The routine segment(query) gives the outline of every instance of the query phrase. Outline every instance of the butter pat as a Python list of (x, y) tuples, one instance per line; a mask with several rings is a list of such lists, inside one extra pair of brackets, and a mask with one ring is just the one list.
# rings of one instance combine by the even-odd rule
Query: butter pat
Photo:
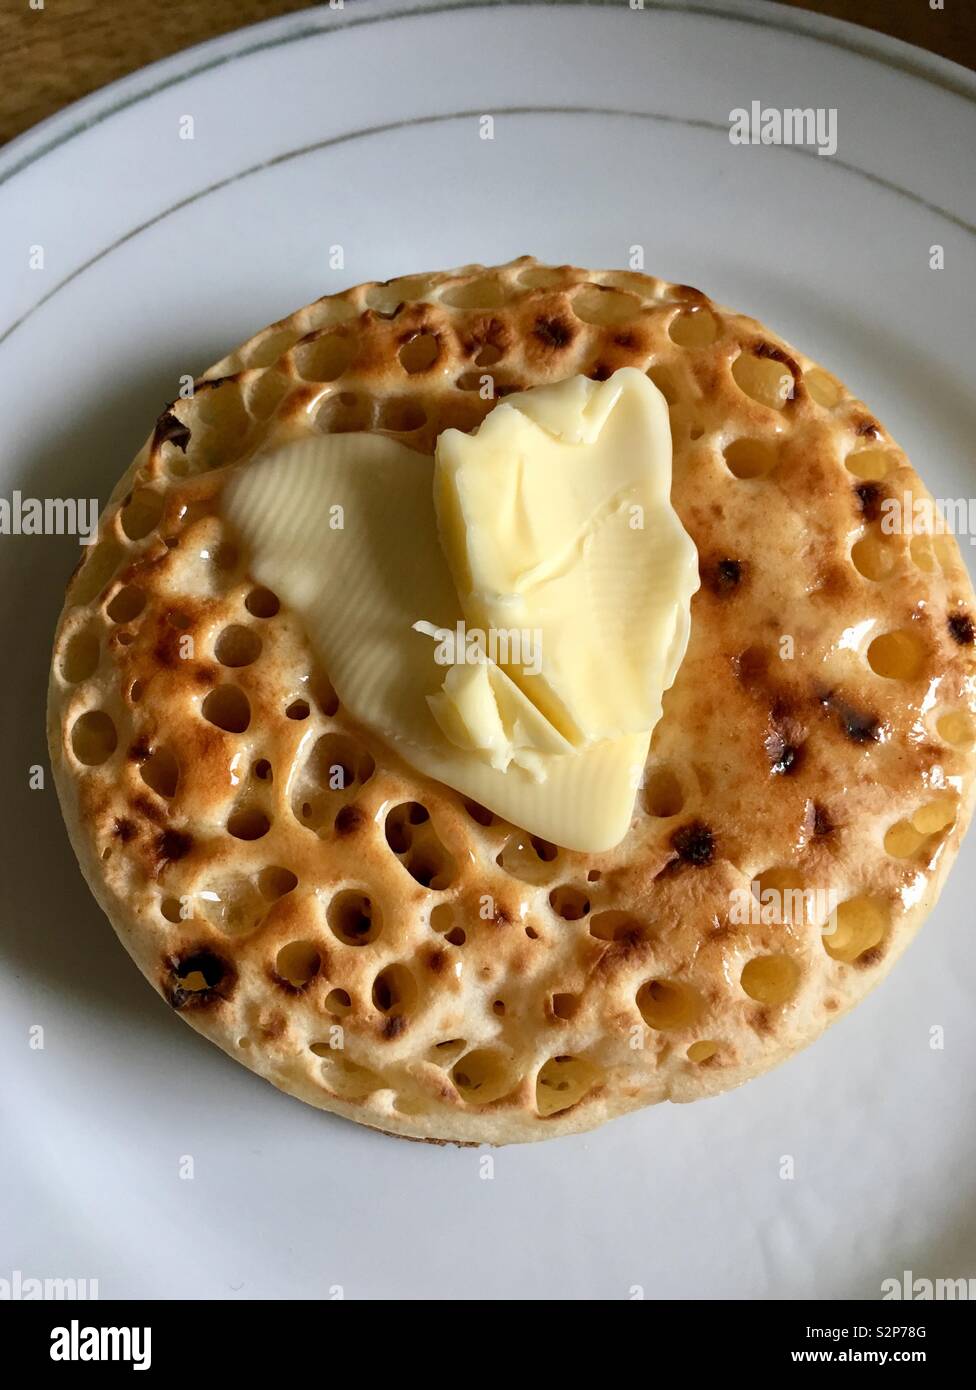
[[(697, 553), (669, 503), (671, 457), (666, 404), (646, 376), (626, 368), (603, 384), (579, 378), (509, 398), (493, 410), (474, 437), (447, 430), (439, 439), (435, 461), (379, 434), (347, 434), (296, 441), (230, 476), (223, 501), (227, 518), (246, 544), (251, 573), (296, 612), (345, 709), (414, 768), (479, 802), (526, 831), (568, 848), (594, 852), (610, 848), (626, 835), (653, 725), (687, 644), (690, 598), (697, 586)], [(465, 630), (484, 638), (473, 659), (441, 665), (439, 636)], [(507, 638), (514, 629), (533, 637), (532, 661)]]
[(448, 429), (437, 441), (434, 496), (441, 542), (467, 623), (486, 632), (512, 629), (536, 634), (542, 653), (541, 672), (531, 675), (511, 664), (506, 669), (532, 702), (575, 748), (629, 733), (650, 733), (660, 717), (662, 695), (672, 682), (688, 642), (690, 597), (698, 586), (696, 551), (670, 504), (671, 448), (668, 412), (663, 396), (644, 374), (627, 367), (600, 384), (581, 377), (507, 398), (490, 413), (475, 436)]

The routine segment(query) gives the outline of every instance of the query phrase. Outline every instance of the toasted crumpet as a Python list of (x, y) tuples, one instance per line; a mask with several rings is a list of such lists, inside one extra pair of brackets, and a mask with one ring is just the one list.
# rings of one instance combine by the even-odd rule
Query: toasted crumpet
[[(885, 975), (934, 903), (971, 813), (976, 726), (974, 594), (953, 538), (886, 534), (880, 525), (885, 497), (929, 496), (883, 425), (833, 377), (753, 320), (718, 307), (698, 291), (634, 273), (543, 266), (526, 257), (501, 267), (412, 276), (323, 298), (260, 333), (203, 375), (192, 398), (171, 404), (104, 509), (97, 541), (72, 579), (55, 641), (49, 700), (49, 746), (65, 819), (86, 879), (134, 961), (176, 1012), (240, 1062), (302, 1100), (396, 1135), (439, 1141), (507, 1143), (583, 1131), (639, 1106), (711, 1096), (766, 1070), (815, 1038)], [(220, 518), (220, 492), (234, 469), (286, 441), (325, 431), (379, 430), (429, 453), (443, 428), (474, 429), (500, 396), (581, 373), (602, 380), (624, 365), (646, 370), (669, 401), (674, 448), (673, 502), (701, 557), (689, 648), (656, 729), (630, 832), (613, 852), (587, 856), (537, 841), (412, 770), (344, 712), (293, 613), (248, 577), (247, 558)], [(827, 894), (840, 903), (832, 933), (822, 930)], [(778, 894), (804, 910), (761, 911)]]

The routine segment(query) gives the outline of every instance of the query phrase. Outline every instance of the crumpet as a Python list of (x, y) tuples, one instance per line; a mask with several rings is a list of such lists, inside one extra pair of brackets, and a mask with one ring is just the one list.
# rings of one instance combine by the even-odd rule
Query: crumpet
[[(104, 509), (98, 540), (71, 581), (55, 641), (49, 701), (50, 750), (65, 819), (86, 879), (134, 961), (175, 1011), (240, 1062), (300, 1099), (394, 1134), (432, 1140), (507, 1143), (585, 1130), (642, 1105), (710, 1096), (759, 1074), (813, 1040), (885, 975), (935, 902), (971, 813), (975, 732), (973, 591), (953, 537), (888, 528), (886, 502), (929, 495), (884, 426), (830, 374), (755, 321), (717, 306), (698, 291), (638, 274), (542, 266), (527, 258), (500, 267), (411, 276), (326, 297), (265, 330), (202, 375), (191, 398), (171, 403)], [(247, 553), (222, 520), (221, 490), (256, 455), (323, 431), (382, 431), (427, 454), (444, 428), (475, 429), (499, 397), (579, 374), (601, 381), (625, 365), (647, 373), (670, 403), (674, 506), (701, 559), (687, 654), (664, 701), (628, 834), (612, 851), (589, 855), (537, 840), (412, 769), (344, 711), (294, 614), (248, 574)]]

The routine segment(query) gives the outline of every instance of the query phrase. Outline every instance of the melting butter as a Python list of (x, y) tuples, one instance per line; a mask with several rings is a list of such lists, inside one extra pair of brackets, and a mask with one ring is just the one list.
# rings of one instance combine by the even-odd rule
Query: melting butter
[[(631, 823), (634, 795), (664, 692), (672, 682), (688, 642), (690, 599), (698, 584), (696, 551), (670, 504), (671, 452), (666, 403), (644, 374), (626, 368), (599, 385), (581, 377), (507, 398), (493, 410), (474, 436), (444, 431), (434, 460), (380, 434), (345, 434), (298, 441), (249, 464), (230, 479), (224, 495), (225, 513), (248, 547), (251, 573), (298, 613), (344, 707), (416, 769), (472, 798), (526, 831), (571, 849), (598, 852), (619, 843)], [(488, 638), (472, 658), (446, 667), (437, 661), (439, 636), (465, 627)], [(496, 661), (490, 638), (514, 629), (539, 637), (534, 662), (514, 661), (507, 641)]]

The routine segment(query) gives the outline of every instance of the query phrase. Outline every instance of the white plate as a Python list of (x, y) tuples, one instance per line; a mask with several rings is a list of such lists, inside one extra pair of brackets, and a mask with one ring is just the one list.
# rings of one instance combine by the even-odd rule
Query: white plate
[[(859, 30), (764, 5), (609, 7), (358, 3), (244, 30), (141, 72), (57, 116), (0, 153), (2, 495), (106, 496), (184, 372), (197, 372), (254, 329), (317, 296), (363, 279), (524, 253), (592, 266), (622, 265), (640, 243), (650, 270), (756, 315), (842, 375), (898, 437), (938, 496), (974, 491), (971, 288), (976, 279), (976, 191), (963, 176), (976, 143), (976, 80), (961, 69)], [(45, 762), (42, 707), (50, 636), (77, 544), (66, 537), (0, 539), (5, 628), (2, 691), (4, 921), (0, 937), (2, 1076), (0, 1274), (97, 1278), (102, 1296), (282, 1297), (489, 1297), (726, 1297), (878, 1297), (885, 1276), (976, 1274), (974, 1048), (973, 856), (964, 855), (934, 916), (890, 980), (816, 1046), (778, 1071), (714, 1102), (639, 1113), (592, 1136), (497, 1152), (487, 1180), (480, 1153), (392, 1142), (286, 1099), (193, 1035), (141, 981), (82, 885), (50, 790), (29, 790), (29, 765)], [(836, 107), (839, 153), (730, 144), (728, 112), (756, 100), (773, 107)], [(479, 115), (495, 115), (495, 140), (479, 139)], [(946, 269), (929, 269), (929, 246), (944, 245)], [(344, 246), (345, 269), (329, 269), (329, 247)], [(44, 1026), (44, 1050), (28, 1047), (29, 1027)], [(44, 269), (28, 268), (29, 247), (44, 247)], [(194, 1157), (194, 1180), (180, 1180), (181, 1155)], [(181, 117), (193, 116), (195, 139), (179, 139)], [(932, 1026), (945, 1028), (944, 1050), (929, 1046)]]

